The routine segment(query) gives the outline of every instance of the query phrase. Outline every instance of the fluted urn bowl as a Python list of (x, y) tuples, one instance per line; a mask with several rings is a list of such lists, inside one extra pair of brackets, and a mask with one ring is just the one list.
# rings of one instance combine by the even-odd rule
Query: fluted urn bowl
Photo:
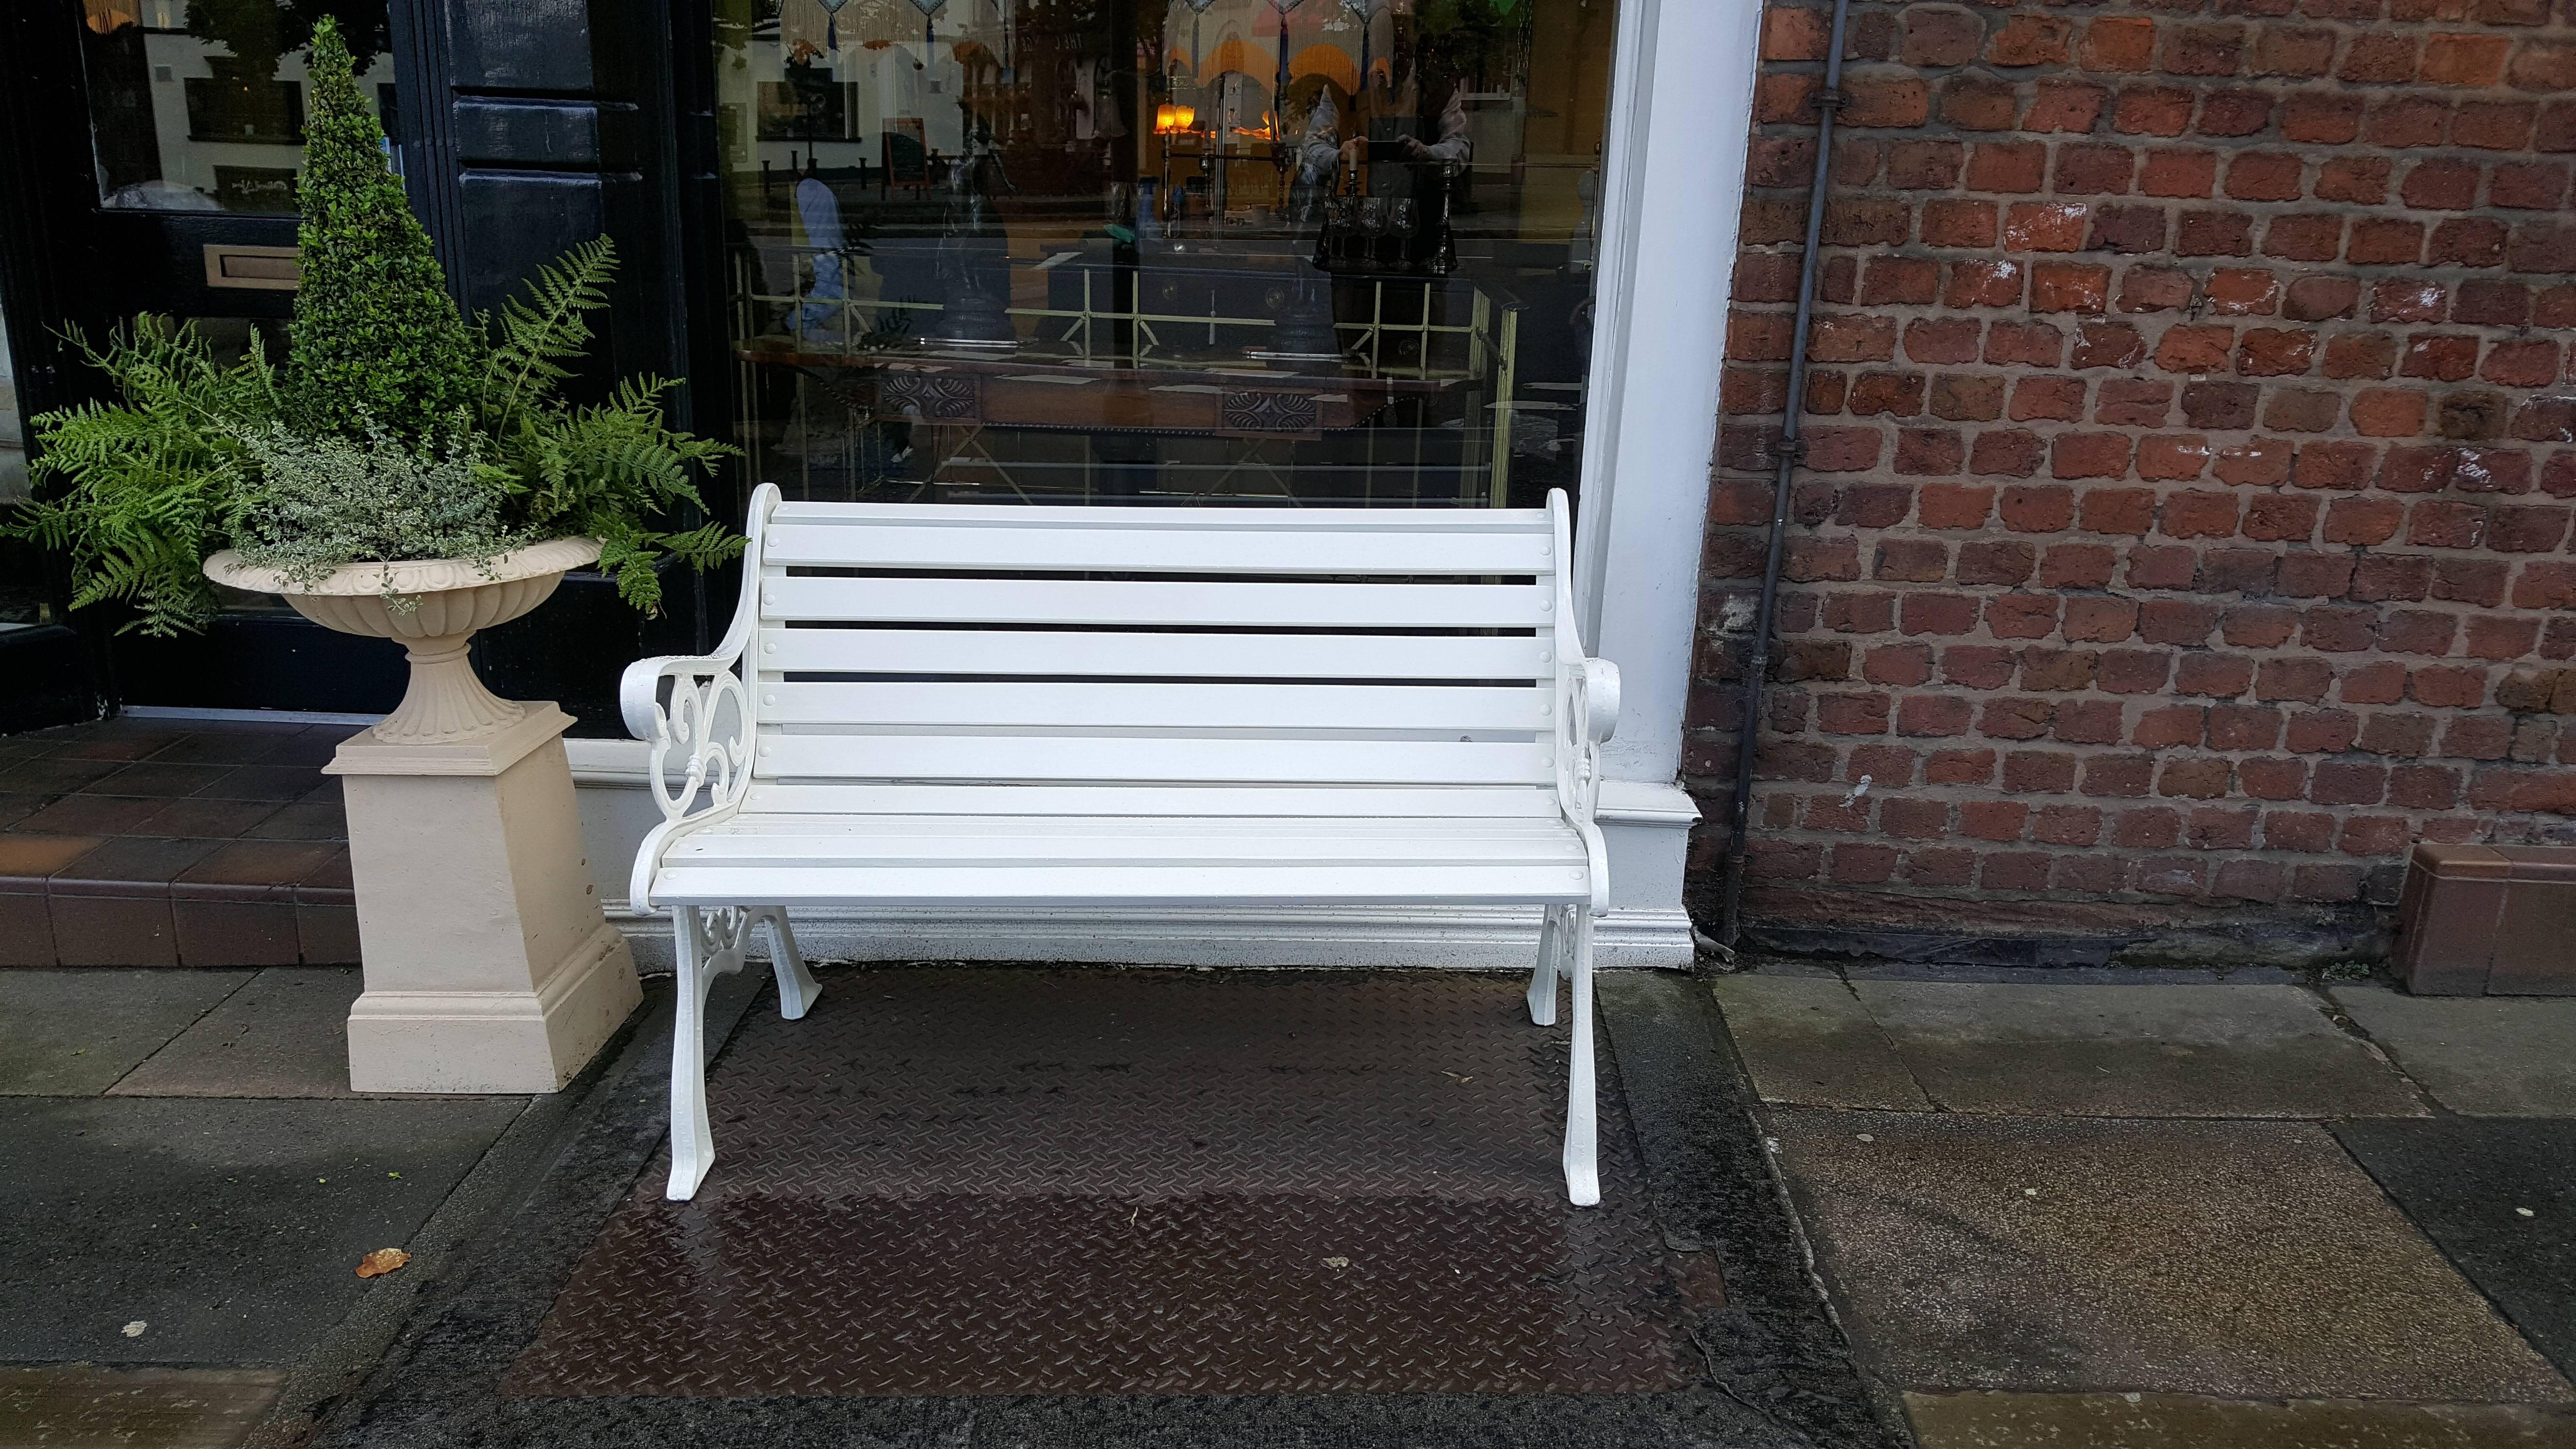
[(303, 617), (338, 632), (397, 640), (406, 648), (412, 671), (403, 701), (372, 733), (390, 744), (443, 744), (481, 738), (525, 718), (527, 706), (494, 696), (474, 674), (467, 652), (472, 634), (528, 614), (554, 592), (566, 571), (597, 560), (601, 546), (596, 539), (575, 537), (544, 541), (480, 562), (457, 559), (346, 564), (310, 584), (292, 581), (278, 570), (251, 565), (230, 549), (207, 558), (202, 569), (211, 580), (229, 587), (278, 594)]

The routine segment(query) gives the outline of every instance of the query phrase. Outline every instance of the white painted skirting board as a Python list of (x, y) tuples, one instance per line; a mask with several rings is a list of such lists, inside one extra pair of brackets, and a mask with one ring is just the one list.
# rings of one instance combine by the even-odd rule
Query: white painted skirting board
[[(1368, 966), (1526, 969), (1536, 955), (1538, 914), (1534, 908), (1300, 907), (1266, 911), (1073, 909), (1043, 912), (908, 908), (869, 913), (799, 912), (793, 920), (800, 945), (816, 960), (1068, 961), (1203, 966)], [(1679, 855), (1695, 811), (1679, 789), (1606, 781), (1601, 818), (1613, 846), (1614, 892), (1623, 897), (1619, 872), (1633, 870), (1635, 884), (1657, 891), (1651, 902), (1616, 902), (1596, 931), (1597, 963), (1603, 967), (1688, 967), (1693, 957), (1690, 921), (1679, 905)], [(639, 741), (567, 739), (593, 872), (610, 919), (627, 931), (639, 969), (670, 970), (672, 949), (668, 918), (638, 916), (623, 910), (628, 869), (644, 832), (660, 820), (646, 788), (646, 749)]]

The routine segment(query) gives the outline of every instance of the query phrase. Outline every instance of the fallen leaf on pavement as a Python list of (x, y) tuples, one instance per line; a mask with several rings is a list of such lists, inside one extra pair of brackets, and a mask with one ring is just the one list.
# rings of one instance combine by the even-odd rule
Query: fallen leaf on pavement
[(367, 1254), (361, 1261), (356, 1270), (356, 1275), (362, 1278), (369, 1278), (390, 1273), (404, 1266), (409, 1260), (410, 1256), (407, 1251), (397, 1248), (382, 1248)]

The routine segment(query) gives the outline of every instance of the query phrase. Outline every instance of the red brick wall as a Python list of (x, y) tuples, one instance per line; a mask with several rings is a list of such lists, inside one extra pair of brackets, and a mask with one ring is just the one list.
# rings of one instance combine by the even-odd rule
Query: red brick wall
[[(1752, 845), (1753, 917), (1830, 919), (1878, 892), (1877, 914), (2003, 918), (2028, 923), (2390, 902), (2412, 840), (2576, 840), (2576, 559), (2569, 546), (2576, 473), (2575, 0), (2170, 0), (2096, 5), (1854, 4), (1806, 416), (1813, 448), (1799, 479)], [(1814, 0), (1769, 11), (1745, 206), (1686, 776), (1719, 823), (1732, 770), (1736, 667), (1761, 566), (1829, 9)]]

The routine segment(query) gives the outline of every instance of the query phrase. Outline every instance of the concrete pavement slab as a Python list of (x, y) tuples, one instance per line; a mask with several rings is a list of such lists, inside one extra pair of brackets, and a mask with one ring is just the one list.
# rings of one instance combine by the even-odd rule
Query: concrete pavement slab
[(242, 1442), (276, 1396), (287, 1375), (277, 1370), (138, 1368), (111, 1369), (88, 1365), (62, 1365), (36, 1368), (0, 1368), (0, 1449), (228, 1449)]
[(2576, 1449), (2576, 1414), (2522, 1405), (2381, 1403), (2361, 1400), (2237, 1401), (2158, 1393), (2030, 1394), (1982, 1393), (1904, 1395), (1920, 1449), (2177, 1449), (2524, 1449)]
[(525, 1098), (326, 1101), (90, 1098), (0, 1101), (0, 1292), (0, 1361), (282, 1366), (294, 1364), (367, 1287), (353, 1272), (365, 1252), (403, 1243), (525, 1104)]
[(1709, 983), (1730, 1034), (1763, 1101), (1810, 1106), (1929, 1111), (1933, 1106), (1897, 1054), (1892, 1043), (1848, 985), (1836, 978), (1741, 975), (1717, 978)]
[(2070, 1120), (1788, 1110), (1772, 1116), (1781, 1158), (1859, 1353), (1895, 1385), (1916, 1389), (2123, 1389), (2247, 1397), (2339, 1397), (2576, 1403), (2573, 1390), (2402, 1217), (2324, 1129), (2307, 1123)]
[(0, 1020), (10, 1024), (0, 1035), (0, 1095), (92, 1095), (106, 1089), (250, 979), (252, 972), (180, 969), (28, 968), (0, 971)]
[(1959, 1112), (2124, 1117), (2316, 1117), (2421, 1115), (2427, 1110), (2407, 1083), (2366, 1045), (2337, 1028), (2315, 997), (2299, 988), (2273, 985), (2041, 985), (1859, 981), (1853, 987), (1932, 1100)]
[(2356, 985), (2331, 988), (2331, 998), (2447, 1109), (2471, 1116), (2576, 1116), (2576, 999), (2414, 997), (2382, 986)]
[(2426, 1121), (2372, 1121), (2337, 1124), (2336, 1135), (2397, 1203), (2561, 1370), (2576, 1375), (2576, 1121), (2445, 1118)]
[(363, 985), (357, 968), (278, 967), (266, 969), (115, 1084), (110, 1095), (276, 1098), (353, 1097), (348, 1075), (347, 1014)]

